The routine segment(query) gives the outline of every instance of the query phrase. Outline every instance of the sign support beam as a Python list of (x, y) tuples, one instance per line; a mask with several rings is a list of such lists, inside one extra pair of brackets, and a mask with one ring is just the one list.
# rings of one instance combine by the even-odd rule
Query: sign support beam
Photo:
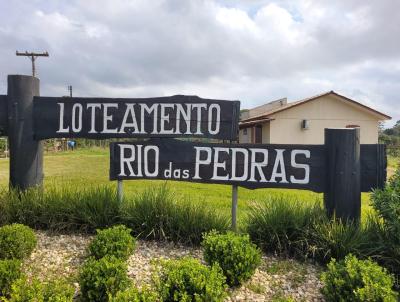
[(232, 187), (232, 210), (231, 208), (232, 220), (231, 225), (232, 231), (236, 232), (237, 230), (237, 216), (238, 198), (238, 186), (234, 185)]
[(117, 180), (117, 198), (119, 203), (122, 203), (123, 197), (123, 180)]
[(23, 190), (33, 187), (42, 185), (43, 177), (43, 147), (42, 142), (34, 139), (33, 134), (33, 96), (39, 96), (39, 79), (34, 77), (21, 75), (8, 75), (8, 95), (7, 99), (8, 105), (8, 128), (10, 159), (10, 188), (17, 188)]
[(325, 142), (327, 163), (326, 164), (326, 186), (324, 194), (324, 199), (325, 207), (329, 216), (344, 221), (359, 221), (361, 212), (360, 157), (360, 128), (352, 129), (325, 129)]

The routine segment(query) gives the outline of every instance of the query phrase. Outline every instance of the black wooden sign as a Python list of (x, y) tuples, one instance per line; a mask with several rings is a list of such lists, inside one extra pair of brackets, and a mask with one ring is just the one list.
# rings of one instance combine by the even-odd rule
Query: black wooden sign
[[(152, 139), (147, 141), (110, 143), (110, 180), (139, 179), (156, 179), (197, 182), (202, 183), (229, 184), (236, 185), (252, 189), (261, 188), (281, 188), (304, 189), (320, 192), (325, 192), (327, 171), (326, 166), (326, 154), (324, 145), (242, 144), (208, 144), (169, 139)], [(368, 192), (373, 188), (382, 187), (385, 180), (383, 173), (377, 173), (378, 169), (384, 171), (384, 156), (377, 160), (376, 153), (381, 147), (366, 145), (361, 145), (361, 153), (360, 158), (362, 174), (361, 175), (362, 191)], [(381, 178), (377, 178), (377, 174), (382, 174)]]
[(7, 135), (8, 117), (7, 100), (7, 96), (5, 95), (0, 95), (0, 136)]
[(99, 98), (35, 97), (33, 105), (34, 113), (34, 133), (35, 139), (40, 139), (62, 137), (80, 137), (97, 139), (106, 138), (161, 137), (200, 137), (231, 140), (237, 139), (240, 105), (240, 101), (232, 101), (205, 99), (194, 96), (177, 95), (168, 97), (120, 99), (112, 98)]
[(165, 179), (208, 183), (234, 184), (249, 188), (292, 188), (307, 189), (319, 192), (323, 191), (325, 178), (324, 163), (324, 147), (316, 145), (291, 145), (229, 144), (213, 144), (197, 143), (168, 139), (151, 139), (153, 140), (130, 143), (112, 143), (110, 147), (111, 152), (110, 171), (110, 179)]

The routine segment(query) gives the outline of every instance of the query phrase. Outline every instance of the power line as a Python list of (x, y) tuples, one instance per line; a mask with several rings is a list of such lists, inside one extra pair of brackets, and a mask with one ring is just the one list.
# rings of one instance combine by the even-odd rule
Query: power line
[(16, 51), (16, 55), (19, 56), (25, 56), (29, 58), (31, 60), (32, 64), (32, 76), (35, 77), (36, 72), (35, 65), (35, 61), (37, 57), (49, 57), (49, 55), (47, 51), (45, 52), (39, 53), (24, 51), (26, 52), (20, 52)]

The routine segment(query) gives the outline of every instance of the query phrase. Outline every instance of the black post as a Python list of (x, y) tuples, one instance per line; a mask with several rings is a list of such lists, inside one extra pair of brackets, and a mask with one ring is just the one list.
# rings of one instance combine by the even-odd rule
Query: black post
[(17, 75), (8, 75), (8, 129), (10, 156), (10, 188), (17, 188), (23, 190), (36, 186), (42, 185), (43, 177), (43, 147), (42, 142), (34, 140), (33, 135), (33, 96), (39, 96), (39, 79), (31, 76)]
[(361, 197), (360, 174), (360, 133), (358, 128), (350, 129), (325, 129), (325, 143), (327, 159), (327, 181), (324, 196), (325, 207), (329, 216), (334, 217), (343, 221), (359, 221), (361, 212)]

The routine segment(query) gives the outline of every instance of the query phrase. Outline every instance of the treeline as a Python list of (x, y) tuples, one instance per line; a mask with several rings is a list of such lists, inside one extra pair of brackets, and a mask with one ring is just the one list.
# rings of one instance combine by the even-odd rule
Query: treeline
[(395, 156), (400, 156), (400, 120), (396, 122), (396, 123), (392, 128), (382, 129), (380, 130), (379, 137), (379, 142), (382, 143), (386, 144), (388, 154)]

